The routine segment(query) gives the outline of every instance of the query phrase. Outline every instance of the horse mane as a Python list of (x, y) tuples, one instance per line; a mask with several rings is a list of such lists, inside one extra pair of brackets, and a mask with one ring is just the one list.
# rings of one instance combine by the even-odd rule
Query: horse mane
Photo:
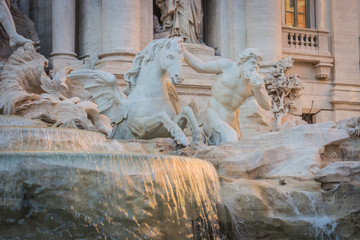
[(174, 46), (178, 46), (181, 44), (182, 40), (181, 38), (166, 38), (162, 39), (158, 39), (154, 40), (148, 44), (144, 50), (138, 52), (135, 57), (133, 61), (133, 65), (131, 69), (127, 71), (124, 75), (124, 79), (127, 83), (127, 87), (124, 91), (124, 93), (128, 96), (136, 86), (137, 80), (138, 75), (142, 68), (143, 64), (147, 64), (149, 62), (153, 61), (156, 54), (161, 48), (166, 47), (167, 50), (173, 47)]

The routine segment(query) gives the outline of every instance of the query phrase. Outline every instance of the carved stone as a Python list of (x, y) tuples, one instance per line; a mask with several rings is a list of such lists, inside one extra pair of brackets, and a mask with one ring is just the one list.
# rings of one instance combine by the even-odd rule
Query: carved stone
[(15, 47), (21, 46), (25, 43), (32, 40), (36, 45), (39, 41), (38, 36), (34, 26), (33, 22), (19, 10), (16, 4), (16, 1), (11, 1), (0, 0), (0, 47), (0, 62), (3, 62), (7, 60), (14, 50)]
[(236, 142), (241, 138), (239, 118), (239, 108), (245, 101), (252, 90), (256, 99), (260, 106), (266, 110), (270, 110), (271, 104), (271, 99), (267, 94), (263, 84), (263, 78), (258, 72), (260, 63), (262, 59), (261, 53), (256, 49), (245, 49), (239, 56), (238, 62), (233, 62), (228, 59), (222, 59), (204, 63), (186, 50), (184, 56), (187, 63), (198, 72), (203, 73), (213, 73), (218, 74), (212, 88), (212, 95), (207, 107), (202, 121), (203, 125), (203, 129), (210, 145), (216, 145), (227, 142)]
[[(34, 119), (39, 119), (54, 127), (68, 127), (99, 131), (108, 134), (111, 128), (109, 120), (98, 112), (96, 104), (87, 101), (85, 90), (80, 91), (75, 88), (70, 91), (68, 86), (76, 86), (75, 83), (70, 85), (67, 76), (74, 69), (70, 68), (66, 68), (56, 73), (52, 79), (46, 74), (44, 69), (48, 62), (41, 54), (37, 53), (31, 42), (27, 42), (24, 46), (20, 47), (13, 53), (5, 64), (0, 75), (0, 113), (7, 115), (14, 114)], [(75, 95), (81, 96), (81, 99)]]
[[(114, 75), (100, 70), (77, 70), (72, 72), (68, 77), (83, 83), (85, 88), (92, 94), (94, 100), (98, 105), (99, 111), (109, 117), (114, 125), (111, 138), (122, 139), (150, 139), (160, 137), (171, 137), (183, 145), (188, 145), (188, 141), (182, 130), (188, 123), (192, 131), (192, 137), (194, 142), (201, 141), (200, 131), (193, 113), (189, 107), (185, 107), (181, 111), (177, 94), (174, 85), (183, 82), (182, 71), (182, 58), (181, 45), (182, 41), (179, 37), (169, 39), (160, 39), (150, 42), (146, 48), (142, 51), (138, 52), (133, 62), (133, 66), (130, 70), (126, 72), (124, 77), (127, 83), (127, 88), (124, 92), (127, 97), (125, 100), (117, 87), (117, 81)], [(166, 73), (169, 73), (171, 81), (165, 79)]]
[(162, 25), (160, 30), (157, 17), (154, 21), (154, 33), (164, 32), (168, 33), (170, 37), (176, 36), (180, 36), (184, 38), (185, 42), (201, 43), (203, 35), (203, 14), (201, 0), (156, 0), (155, 3), (161, 12), (160, 21)]
[(269, 70), (273, 76), (265, 79), (265, 85), (268, 93), (272, 98), (273, 105), (272, 106), (272, 111), (275, 117), (273, 127), (273, 131), (277, 131), (283, 128), (291, 126), (295, 126), (300, 121), (293, 115), (298, 112), (302, 113), (301, 112), (300, 91), (304, 88), (301, 81), (300, 77), (296, 74), (291, 75), (287, 75), (286, 72), (293, 66), (293, 62), (292, 57), (288, 57), (280, 60), (276, 63), (276, 67), (271, 67)]
[(16, 113), (20, 109), (36, 100), (41, 99), (40, 94), (45, 92), (40, 87), (41, 84), (40, 80), (47, 76), (44, 69), (47, 66), (48, 62), (43, 56), (36, 52), (32, 44), (30, 42), (19, 48), (13, 53), (5, 64), (0, 75), (0, 110), (2, 113), (7, 115)]

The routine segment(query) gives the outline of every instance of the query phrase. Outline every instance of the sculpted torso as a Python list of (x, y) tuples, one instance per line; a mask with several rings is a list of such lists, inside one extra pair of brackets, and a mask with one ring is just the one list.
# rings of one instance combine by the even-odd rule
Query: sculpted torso
[(266, 110), (270, 110), (271, 104), (271, 100), (267, 94), (263, 84), (263, 77), (258, 73), (260, 64), (262, 58), (257, 49), (246, 49), (240, 54), (238, 62), (233, 62), (228, 59), (222, 59), (210, 62), (203, 62), (184, 49), (184, 56), (187, 63), (198, 72), (203, 73), (212, 73), (217, 75), (212, 87), (212, 96), (206, 109), (203, 121), (203, 126), (204, 134), (207, 136), (209, 145), (216, 145), (227, 142), (236, 142), (241, 138), (239, 118), (239, 107), (244, 103), (252, 90), (259, 105)]
[(244, 103), (251, 91), (251, 87), (249, 83), (246, 79), (240, 77), (240, 70), (236, 63), (229, 62), (229, 64), (222, 72), (218, 74), (214, 83), (212, 87), (212, 97), (209, 103), (209, 107), (210, 107), (217, 111), (222, 119), (230, 124), (235, 116), (234, 112)]

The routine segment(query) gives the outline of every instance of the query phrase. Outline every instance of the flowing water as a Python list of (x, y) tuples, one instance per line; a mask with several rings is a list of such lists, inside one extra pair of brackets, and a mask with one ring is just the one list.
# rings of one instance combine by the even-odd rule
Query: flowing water
[(218, 177), (214, 168), (210, 163), (197, 159), (180, 157), (125, 153), (121, 152), (121, 144), (108, 140), (101, 134), (78, 130), (29, 127), (0, 127), (0, 236), (5, 239), (179, 239), (219, 239), (219, 227), (216, 206), (220, 202)]
[(291, 211), (285, 215), (281, 216), (277, 216), (284, 221), (288, 221), (290, 226), (292, 222), (301, 226), (298, 232), (306, 238), (324, 240), (335, 240), (340, 239), (336, 230), (337, 224), (336, 220), (326, 215), (321, 195), (320, 193), (316, 192), (299, 191), (291, 193), (285, 190), (278, 190), (282, 195), (284, 200), (283, 204)]

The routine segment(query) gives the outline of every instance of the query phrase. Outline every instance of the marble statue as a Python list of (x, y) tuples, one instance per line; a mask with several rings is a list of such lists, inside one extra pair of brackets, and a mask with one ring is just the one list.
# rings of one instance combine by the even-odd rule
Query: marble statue
[[(173, 137), (180, 145), (188, 146), (188, 141), (182, 130), (189, 124), (192, 131), (192, 138), (193, 142), (197, 142), (201, 141), (201, 133), (192, 110), (190, 107), (185, 107), (180, 111), (177, 94), (173, 85), (183, 82), (182, 69), (182, 40), (179, 38), (168, 38), (151, 41), (143, 51), (138, 52), (133, 62), (133, 67), (125, 73), (124, 78), (127, 83), (127, 88), (124, 92), (127, 96), (126, 100), (123, 98), (117, 86), (117, 81), (115, 76), (107, 72), (92, 70), (77, 70), (68, 75), (69, 79), (74, 79), (82, 82), (85, 88), (93, 95), (93, 99), (98, 105), (99, 112), (108, 116), (111, 120), (114, 126), (111, 137), (117, 139), (150, 139), (160, 137)], [(170, 76), (170, 82), (166, 77), (167, 72)]]
[(162, 31), (168, 31), (171, 36), (180, 36), (184, 38), (185, 42), (189, 42), (198, 43), (202, 42), (202, 29), (203, 13), (202, 9), (201, 0), (156, 0), (155, 3), (159, 8), (161, 12), (160, 22), (162, 23)]
[(18, 9), (17, 5), (17, 1), (4, 0), (0, 0), (0, 67), (7, 60), (17, 47), (24, 45), (24, 43), (32, 41), (35, 46), (38, 46), (39, 42), (38, 36), (33, 22)]
[(110, 120), (98, 112), (97, 105), (89, 101), (90, 96), (85, 93), (86, 92), (82, 87), (82, 92), (77, 89), (75, 84), (69, 81), (67, 75), (74, 70), (68, 67), (61, 70), (54, 74), (52, 78), (45, 72), (48, 62), (46, 58), (37, 52), (31, 41), (27, 41), (24, 45), (16, 49), (6, 62), (3, 67), (0, 74), (0, 114), (9, 115), (16, 115), (34, 119), (39, 119), (47, 123), (47, 125), (54, 127), (67, 127), (84, 129), (98, 131), (107, 134), (111, 132)]
[(223, 59), (207, 62), (203, 62), (184, 49), (184, 57), (186, 62), (199, 73), (209, 73), (218, 74), (211, 90), (212, 92), (211, 98), (205, 111), (203, 122), (203, 129), (208, 141), (209, 145), (216, 145), (227, 142), (236, 142), (241, 138), (239, 118), (239, 107), (244, 103), (246, 99), (252, 91), (259, 105), (266, 110), (270, 110), (271, 106), (271, 99), (268, 95), (263, 85), (263, 78), (259, 73), (259, 66), (262, 59), (262, 56), (258, 49), (247, 48), (241, 53), (237, 62), (233, 62), (228, 59)]
[(0, 0), (0, 22), (8, 35), (10, 39), (9, 43), (10, 47), (13, 47), (22, 45), (31, 40), (25, 38), (17, 33), (13, 19), (8, 6), (5, 0)]

